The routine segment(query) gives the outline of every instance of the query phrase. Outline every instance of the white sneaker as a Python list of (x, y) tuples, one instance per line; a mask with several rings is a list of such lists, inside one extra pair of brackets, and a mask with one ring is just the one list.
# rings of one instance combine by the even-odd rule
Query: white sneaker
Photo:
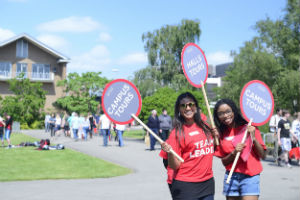
[(287, 166), (285, 167), (289, 168), (293, 168), (292, 167), (289, 163), (285, 165)]

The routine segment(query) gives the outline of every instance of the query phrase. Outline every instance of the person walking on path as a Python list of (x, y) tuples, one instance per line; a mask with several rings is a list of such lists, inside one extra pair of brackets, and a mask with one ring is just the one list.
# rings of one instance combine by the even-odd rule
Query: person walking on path
[(50, 118), (51, 117), (49, 113), (48, 112), (45, 116), (45, 121), (44, 119), (45, 127), (45, 132), (49, 132), (50, 130), (50, 126), (49, 122)]
[(172, 129), (172, 121), (171, 117), (167, 114), (167, 110), (165, 108), (162, 110), (162, 114), (159, 116), (160, 130), (161, 139), (164, 141), (168, 138), (170, 130)]
[(88, 113), (89, 124), (90, 128), (89, 131), (90, 139), (92, 139), (94, 128), (96, 128), (95, 124), (95, 120), (92, 114), (90, 113)]
[[(263, 141), (259, 130), (253, 126), (247, 126), (247, 122), (241, 115), (238, 109), (233, 101), (228, 99), (221, 99), (216, 104), (214, 110), (214, 121), (216, 125), (218, 131), (220, 136), (220, 145), (216, 147), (215, 156), (220, 157), (226, 170), (224, 178), (223, 193), (226, 197), (227, 200), (235, 200), (239, 199), (248, 200), (257, 200), (260, 194), (260, 174), (262, 170), (262, 166), (260, 159), (264, 159), (266, 155), (266, 147)], [(227, 179), (235, 158), (238, 152), (242, 152), (240, 157), (238, 160), (229, 184), (225, 183)], [(245, 143), (241, 143), (243, 137), (246, 130), (249, 134)]]
[(84, 116), (84, 120), (82, 126), (83, 126), (82, 129), (83, 127), (84, 136), (84, 140), (87, 141), (88, 134), (90, 131), (90, 122), (89, 117), (86, 113)]
[(278, 149), (279, 151), (278, 144), (278, 138), (277, 134), (278, 128), (278, 124), (281, 119), (282, 111), (282, 109), (278, 108), (276, 110), (276, 114), (271, 117), (269, 124), (269, 129), (272, 134), (273, 132), (274, 144), (274, 148), (273, 155), (274, 161), (277, 165), (279, 163), (278, 156)]
[(52, 113), (50, 118), (49, 120), (50, 132), (50, 136), (52, 140), (55, 136), (55, 127), (56, 117), (54, 113)]
[(56, 114), (55, 123), (55, 134), (56, 136), (60, 135), (61, 128), (62, 120), (60, 116), (60, 114)]
[(10, 115), (6, 113), (4, 114), (5, 118), (5, 139), (6, 139), (8, 143), (8, 147), (11, 148), (11, 144), (10, 137), (12, 132), (12, 128), (13, 120), (11, 116), (12, 115)]
[(116, 131), (119, 144), (120, 147), (123, 147), (124, 145), (123, 138), (123, 134), (126, 128), (126, 125), (124, 125), (116, 124)]
[[(296, 137), (292, 131), (291, 128), (291, 124), (289, 120), (288, 119), (290, 116), (290, 112), (287, 110), (283, 110), (282, 113), (282, 118), (279, 122), (278, 127), (278, 134), (277, 132), (278, 138), (278, 145), (280, 145), (282, 150), (282, 152), (280, 156), (282, 162), (283, 160), (285, 165), (285, 166), (289, 168), (291, 168), (291, 166), (288, 161), (289, 156), (289, 152), (291, 149), (291, 141), (290, 134), (292, 134), (292, 137)], [(279, 166), (281, 165), (279, 161)]]
[(63, 118), (63, 122), (64, 134), (66, 137), (70, 137), (71, 136), (70, 132), (70, 128), (69, 119), (68, 121), (69, 117), (66, 113)]
[(74, 113), (74, 115), (72, 115), (71, 121), (70, 123), (73, 134), (73, 136), (76, 142), (77, 140), (78, 142), (78, 136), (80, 125), (80, 123), (79, 118), (77, 113)]
[(300, 143), (300, 112), (296, 113), (296, 118), (292, 123), (292, 131), (297, 138), (298, 142), (299, 145)]
[(110, 132), (111, 124), (110, 120), (108, 118), (105, 114), (103, 114), (100, 116), (99, 123), (100, 131), (103, 136), (103, 146), (107, 147), (108, 145), (108, 140)]
[(2, 143), (2, 147), (4, 147), (4, 140), (5, 126), (5, 121), (0, 115), (0, 138)]
[[(168, 166), (174, 170), (172, 186), (171, 187), (172, 198), (176, 200), (187, 199), (210, 200), (214, 199), (215, 188), (215, 184), (213, 176), (212, 165), (214, 149), (214, 142), (211, 129), (207, 124), (203, 122), (200, 116), (200, 112), (198, 103), (196, 99), (192, 94), (187, 92), (180, 95), (178, 97), (175, 104), (175, 108), (173, 129), (171, 132), (167, 142), (162, 143), (162, 150), (167, 152)], [(172, 149), (185, 160), (182, 164), (170, 151)]]
[[(156, 110), (152, 110), (151, 115), (149, 116), (147, 125), (154, 133), (158, 135), (160, 129), (160, 125), (159, 120), (157, 116), (157, 112)], [(150, 151), (151, 151), (155, 150), (155, 146), (156, 140), (152, 134), (150, 134)]]

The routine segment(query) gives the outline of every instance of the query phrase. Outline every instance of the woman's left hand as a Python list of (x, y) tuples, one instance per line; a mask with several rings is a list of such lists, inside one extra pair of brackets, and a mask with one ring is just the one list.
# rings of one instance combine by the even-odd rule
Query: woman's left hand
[(250, 133), (253, 140), (255, 139), (255, 127), (253, 126), (248, 126), (247, 129), (249, 133)]

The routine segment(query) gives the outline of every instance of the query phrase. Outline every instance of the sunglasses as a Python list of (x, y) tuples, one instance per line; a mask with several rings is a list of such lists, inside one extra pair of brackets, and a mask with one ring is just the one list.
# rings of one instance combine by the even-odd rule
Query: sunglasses
[(180, 107), (183, 109), (187, 109), (188, 106), (191, 108), (195, 107), (195, 103), (191, 102), (190, 103), (182, 104), (180, 104)]

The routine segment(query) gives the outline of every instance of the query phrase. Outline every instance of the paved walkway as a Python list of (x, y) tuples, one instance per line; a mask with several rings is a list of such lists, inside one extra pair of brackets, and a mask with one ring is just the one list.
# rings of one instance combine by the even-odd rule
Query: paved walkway
[[(111, 142), (109, 147), (106, 148), (102, 146), (102, 137), (95, 137), (87, 142), (83, 141), (75, 142), (69, 138), (62, 136), (56, 139), (55, 143), (63, 144), (67, 147), (129, 168), (133, 169), (133, 173), (128, 175), (111, 178), (83, 179), (71, 180), (52, 180), (30, 181), (4, 182), (0, 182), (0, 199), (7, 200), (14, 200), (18, 199), (25, 200), (82, 200), (86, 199), (91, 200), (97, 199), (112, 200), (150, 200), (171, 199), (166, 182), (166, 172), (163, 166), (162, 161), (158, 156), (159, 150), (153, 151), (149, 151), (145, 144), (141, 142), (133, 140), (126, 140), (124, 148), (119, 148), (116, 142)], [(271, 200), (279, 200), (283, 199), (288, 200), (300, 200), (300, 167), (295, 166), (291, 169), (276, 166), (270, 161), (263, 161), (264, 172), (261, 175), (261, 195), (260, 199)], [(222, 190), (224, 169), (219, 159), (214, 158), (214, 173), (216, 185), (216, 191), (215, 200), (226, 199), (222, 194)], [(49, 134), (42, 131), (37, 130), (35, 131), (24, 131), (24, 133), (37, 138), (49, 138)], [(159, 144), (155, 147), (159, 148)]]

